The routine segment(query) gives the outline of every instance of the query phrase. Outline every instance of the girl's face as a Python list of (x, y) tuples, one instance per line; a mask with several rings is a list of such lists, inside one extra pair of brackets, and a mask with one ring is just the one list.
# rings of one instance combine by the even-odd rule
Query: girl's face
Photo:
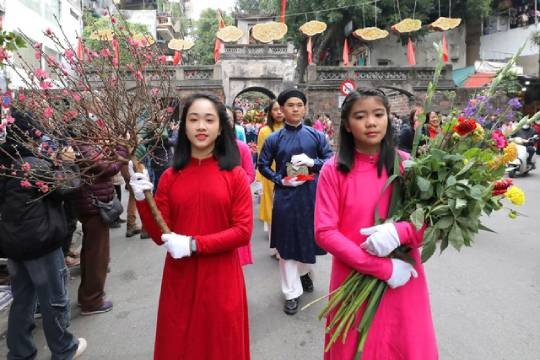
[(186, 135), (191, 144), (191, 152), (193, 157), (198, 158), (204, 158), (210, 156), (213, 150), (214, 150), (215, 142), (220, 133), (220, 120), (214, 103), (207, 99), (202, 98), (194, 101), (187, 112), (186, 121)]
[(277, 102), (275, 102), (272, 107), (271, 112), (271, 116), (275, 123), (279, 123), (283, 122), (284, 118), (284, 114), (282, 113), (281, 108)]
[(440, 120), (436, 112), (430, 112), (429, 115), (429, 119), (428, 121), (429, 125), (433, 126), (434, 127), (438, 127), (440, 124)]
[(377, 153), (380, 149), (380, 145), (386, 133), (388, 125), (388, 115), (385, 107), (382, 101), (376, 97), (370, 96), (357, 99), (352, 107), (345, 126), (347, 131), (351, 133), (354, 139), (355, 147), (359, 152), (370, 154)]

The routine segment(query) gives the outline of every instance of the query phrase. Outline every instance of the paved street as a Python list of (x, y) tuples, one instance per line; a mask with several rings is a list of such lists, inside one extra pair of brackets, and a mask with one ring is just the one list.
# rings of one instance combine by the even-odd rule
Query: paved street
[[(434, 256), (426, 266), (441, 360), (540, 360), (540, 239), (540, 170), (526, 178), (514, 180), (527, 192), (527, 203), (519, 210), (528, 215), (511, 221), (503, 212), (485, 220), (486, 225), (497, 230), (497, 234), (483, 233), (479, 235), (473, 248), (463, 249), (460, 254), (450, 248), (442, 257)], [(151, 359), (154, 339), (156, 311), (165, 249), (156, 246), (149, 240), (125, 239), (123, 229), (114, 229), (111, 238), (112, 258), (107, 291), (115, 306), (113, 312), (89, 317), (79, 317), (79, 309), (74, 305), (71, 331), (88, 339), (89, 346), (82, 359), (103, 359), (128, 360)], [(256, 220), (252, 243), (255, 264), (245, 269), (249, 306), (252, 359), (257, 360), (308, 359), (322, 359), (323, 323), (316, 319), (321, 303), (291, 318), (283, 313), (277, 262), (268, 256), (266, 236), (260, 222)], [(315, 283), (316, 291), (303, 299), (304, 303), (324, 294), (328, 285), (331, 256), (324, 256), (317, 265)], [(38, 328), (36, 334), (40, 352), (38, 359), (49, 359), (42, 331)], [(75, 275), (71, 282), (71, 296), (74, 304), (79, 278)], [(6, 350), (4, 339), (0, 346), (0, 357), (5, 358)]]

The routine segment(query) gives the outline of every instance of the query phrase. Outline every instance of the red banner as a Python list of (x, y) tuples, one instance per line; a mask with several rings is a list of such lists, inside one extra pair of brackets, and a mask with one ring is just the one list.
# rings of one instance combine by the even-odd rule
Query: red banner
[[(221, 42), (217, 37), (215, 40), (214, 53), (214, 58), (216, 64), (220, 59), (220, 56)], [(220, 10), (218, 10), (219, 21), (219, 25), (218, 26), (220, 29), (224, 27), (225, 27), (224, 21)]]
[(414, 45), (410, 37), (409, 37), (408, 41), (407, 52), (407, 56), (408, 64), (412, 66), (414, 66), (416, 65), (415, 54)]
[(445, 34), (445, 32), (443, 32), (442, 45), (442, 59), (444, 63), (447, 63), (449, 59), (448, 46)]
[(343, 51), (342, 55), (343, 63), (344, 66), (349, 66), (349, 47), (347, 38), (345, 38), (343, 47)]
[(180, 51), (175, 51), (173, 59), (173, 65), (179, 65), (177, 64), (181, 63), (182, 57), (182, 52)]
[(311, 37), (308, 37), (307, 47), (306, 48), (308, 56), (308, 65), (310, 65), (313, 63), (312, 48), (312, 41)]
[(281, 9), (280, 22), (283, 23), (285, 22), (285, 14), (286, 10), (287, 0), (281, 0)]

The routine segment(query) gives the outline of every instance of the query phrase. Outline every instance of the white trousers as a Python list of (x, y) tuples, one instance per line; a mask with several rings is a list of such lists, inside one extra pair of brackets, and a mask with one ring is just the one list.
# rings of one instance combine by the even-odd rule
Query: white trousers
[(280, 259), (279, 264), (281, 279), (281, 288), (286, 300), (290, 300), (298, 297), (303, 294), (303, 290), (301, 281), (300, 277), (310, 272), (311, 270), (311, 264), (307, 264), (303, 263), (293, 260), (288, 260)]

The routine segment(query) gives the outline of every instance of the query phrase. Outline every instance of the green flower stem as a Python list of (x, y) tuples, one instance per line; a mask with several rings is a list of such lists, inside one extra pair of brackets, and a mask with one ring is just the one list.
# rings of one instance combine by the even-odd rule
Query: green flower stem
[(356, 355), (355, 356), (355, 360), (360, 360), (365, 343), (367, 339), (368, 332), (376, 312), (384, 294), (388, 286), (385, 282), (377, 279), (373, 279), (376, 281), (377, 285), (376, 289), (372, 293), (369, 299), (367, 304), (366, 309), (361, 320), (358, 328), (360, 336)]

